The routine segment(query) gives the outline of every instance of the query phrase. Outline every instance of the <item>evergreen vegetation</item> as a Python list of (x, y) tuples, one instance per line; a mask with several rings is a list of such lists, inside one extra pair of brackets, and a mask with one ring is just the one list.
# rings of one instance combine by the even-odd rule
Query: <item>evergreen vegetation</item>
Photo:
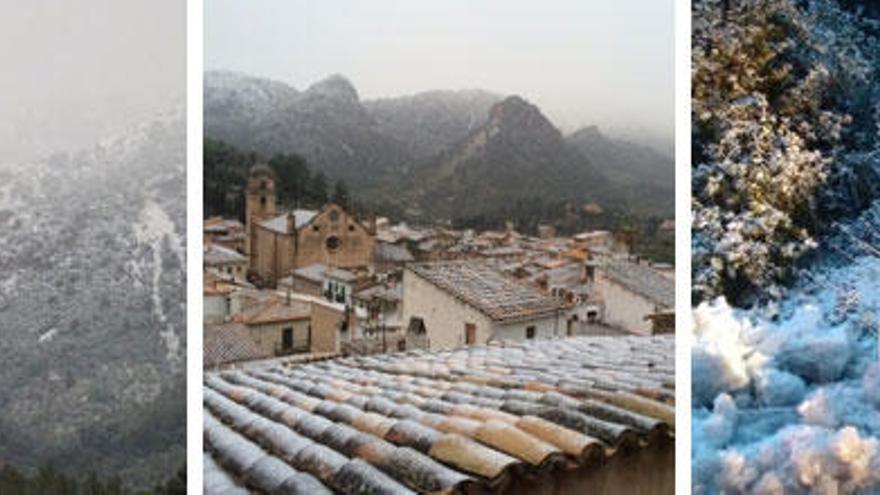
[[(257, 163), (267, 163), (275, 173), (278, 180), (276, 184), (279, 204), (292, 208), (319, 208), (330, 200), (328, 180), (322, 171), (312, 172), (303, 157), (293, 154), (277, 154), (270, 157), (265, 157), (253, 152), (244, 152), (228, 144), (206, 138), (204, 142), (204, 192), (205, 214), (209, 216), (217, 215), (244, 220), (244, 188), (250, 168)], [(350, 205), (350, 196), (346, 185), (341, 181), (337, 181), (334, 186), (332, 199), (346, 206)]]
[[(344, 181), (336, 180), (330, 192), (328, 179), (322, 171), (313, 172), (302, 156), (278, 154), (267, 159), (257, 154), (244, 152), (224, 142), (206, 139), (204, 143), (205, 214), (244, 219), (244, 187), (250, 167), (259, 162), (266, 162), (274, 171), (278, 179), (277, 190), (279, 203), (288, 207), (319, 208), (330, 200), (356, 213), (374, 212), (396, 220), (404, 220), (417, 225), (419, 220), (400, 207), (400, 203), (384, 198), (371, 198), (369, 202), (353, 196)], [(634, 234), (634, 250), (638, 254), (659, 262), (674, 263), (674, 232), (662, 232), (659, 227), (664, 219), (659, 217), (647, 217), (620, 210), (611, 209), (597, 213), (584, 210), (567, 201), (536, 198), (517, 200), (508, 208), (484, 211), (476, 215), (455, 217), (452, 221), (453, 228), (473, 228), (478, 230), (501, 229), (510, 220), (520, 232), (535, 235), (539, 225), (552, 225), (560, 235), (571, 235), (588, 230), (628, 230)]]

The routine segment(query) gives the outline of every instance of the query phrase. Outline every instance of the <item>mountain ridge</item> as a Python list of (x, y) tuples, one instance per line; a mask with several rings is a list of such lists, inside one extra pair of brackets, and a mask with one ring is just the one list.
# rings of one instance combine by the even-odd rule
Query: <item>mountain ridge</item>
[[(660, 153), (648, 153), (649, 148), (615, 140), (605, 140), (599, 153), (585, 147), (582, 139), (565, 135), (534, 105), (517, 95), (504, 96), (484, 90), (434, 90), (399, 97), (361, 100), (353, 83), (343, 76), (333, 75), (298, 93), (291, 85), (275, 108), (259, 107), (260, 100), (244, 113), (262, 112), (263, 116), (239, 125), (236, 118), (226, 118), (244, 98), (232, 104), (205, 96), (205, 136), (263, 154), (290, 153), (302, 155), (310, 164), (334, 178), (346, 181), (360, 200), (379, 196), (386, 202), (398, 203), (399, 208), (436, 218), (447, 218), (456, 212), (441, 203), (453, 202), (465, 191), (479, 189), (468, 181), (496, 179), (498, 190), (490, 193), (494, 203), (488, 209), (497, 209), (501, 202), (526, 199), (523, 183), (543, 183), (540, 194), (555, 194), (555, 189), (574, 201), (599, 200), (604, 205), (642, 213), (673, 212), (673, 199), (668, 186), (675, 181), (664, 176), (671, 173)], [(450, 177), (457, 169), (451, 156), (466, 157), (472, 149), (489, 136), (474, 138), (475, 134), (492, 128), (491, 122), (506, 124), (509, 138), (493, 141), (492, 149), (475, 174), (462, 171), (463, 177)], [(421, 190), (426, 181), (444, 179), (438, 191), (428, 194)], [(640, 169), (619, 161), (638, 156)], [(214, 72), (205, 74), (206, 87), (213, 86)], [(439, 167), (443, 173), (427, 172), (432, 167)], [(652, 159), (662, 164), (652, 171)], [(637, 182), (640, 173), (650, 180)], [(567, 181), (559, 175), (567, 172)], [(461, 185), (462, 191), (451, 190)]]

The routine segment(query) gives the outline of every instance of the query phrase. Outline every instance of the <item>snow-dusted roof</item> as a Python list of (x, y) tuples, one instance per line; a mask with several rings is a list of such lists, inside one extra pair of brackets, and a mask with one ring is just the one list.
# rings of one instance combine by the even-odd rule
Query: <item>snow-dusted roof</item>
[(508, 320), (548, 314), (561, 309), (560, 303), (531, 287), (518, 283), (486, 264), (463, 261), (446, 261), (409, 265), (408, 268), (432, 284), (475, 308), (495, 320)]
[(237, 322), (224, 323), (226, 324), (204, 326), (203, 349), (203, 361), (205, 367), (213, 367), (235, 362), (246, 361), (268, 357), (267, 353), (258, 346), (251, 335), (250, 331), (244, 324)]
[(307, 224), (316, 216), (317, 212), (313, 210), (308, 210), (298, 209), (291, 212), (282, 214), (273, 218), (261, 222), (260, 225), (264, 227), (279, 233), (287, 233), (287, 219), (290, 214), (293, 214), (295, 218), (295, 227), (298, 229)]
[(204, 264), (210, 266), (224, 265), (231, 264), (244, 263), (248, 260), (244, 255), (232, 249), (215, 244), (209, 244), (204, 254)]
[(621, 259), (611, 259), (600, 266), (600, 270), (607, 276), (626, 288), (643, 296), (658, 304), (668, 308), (674, 308), (675, 283), (673, 279), (662, 274), (650, 266)]
[(409, 262), (415, 260), (406, 247), (384, 242), (377, 242), (374, 247), (375, 259), (382, 261), (401, 262)]
[(323, 281), (324, 275), (328, 267), (322, 263), (315, 263), (310, 265), (296, 269), (291, 274), (297, 277), (308, 280), (312, 282), (319, 283)]
[[(265, 493), (279, 493), (279, 485), (291, 493), (498, 493), (500, 486), (531, 493), (527, 483), (547, 485), (562, 474), (614, 480), (613, 488), (622, 493), (635, 492), (658, 479), (639, 467), (659, 463), (655, 450), (673, 442), (670, 432), (674, 424), (674, 338), (579, 337), (566, 339), (474, 346), (446, 352), (412, 352), (343, 358), (303, 364), (272, 363), (259, 368), (206, 374), (204, 385), (206, 454), (226, 477)], [(603, 473), (620, 465), (617, 456), (625, 456), (625, 466), (612, 477), (604, 478)]]

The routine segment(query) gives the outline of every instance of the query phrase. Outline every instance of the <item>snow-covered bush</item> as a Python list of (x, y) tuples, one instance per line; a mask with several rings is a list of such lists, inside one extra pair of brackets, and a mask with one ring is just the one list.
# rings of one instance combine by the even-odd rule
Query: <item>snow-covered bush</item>
[(794, 0), (702, 0), (693, 5), (693, 75), (693, 283), (695, 303), (722, 295), (738, 306), (747, 306), (759, 301), (779, 298), (794, 272), (796, 261), (817, 245), (814, 238), (841, 215), (856, 213), (880, 193), (880, 187), (864, 179), (880, 172), (876, 155), (880, 93), (877, 71), (880, 55), (873, 21), (839, 8), (833, 0), (798, 2)]

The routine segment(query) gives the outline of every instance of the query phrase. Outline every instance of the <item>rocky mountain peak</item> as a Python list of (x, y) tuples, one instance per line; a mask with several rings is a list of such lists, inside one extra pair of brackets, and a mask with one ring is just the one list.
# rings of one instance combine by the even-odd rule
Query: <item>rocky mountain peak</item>
[(312, 95), (316, 95), (338, 100), (343, 100), (347, 102), (359, 102), (359, 96), (355, 87), (346, 77), (338, 74), (334, 74), (310, 86), (305, 94)]
[(576, 131), (571, 135), (571, 139), (577, 139), (587, 141), (593, 141), (604, 140), (605, 136), (601, 132), (597, 125), (591, 125), (582, 128)]
[(550, 134), (559, 137), (560, 133), (555, 127), (542, 113), (538, 107), (519, 96), (513, 94), (493, 106), (489, 113), (488, 127), (502, 131), (509, 130), (527, 132), (531, 133), (536, 131), (542, 134)]

